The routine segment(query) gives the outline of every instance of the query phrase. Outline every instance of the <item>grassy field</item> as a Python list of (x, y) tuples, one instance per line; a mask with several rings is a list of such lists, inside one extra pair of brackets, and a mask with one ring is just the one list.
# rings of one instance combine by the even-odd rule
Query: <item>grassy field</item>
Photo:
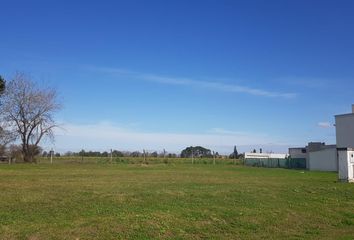
[(336, 173), (311, 172), (295, 170), (255, 168), (224, 164), (215, 165), (209, 164), (152, 164), (148, 165), (134, 164), (27, 164), (7, 165), (3, 163), (0, 167), (0, 239), (192, 239), (354, 239), (354, 184), (338, 183)]

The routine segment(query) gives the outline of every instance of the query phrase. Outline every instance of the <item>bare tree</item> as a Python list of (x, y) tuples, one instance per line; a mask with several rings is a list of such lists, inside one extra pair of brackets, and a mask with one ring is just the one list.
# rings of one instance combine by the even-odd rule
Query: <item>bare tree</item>
[(49, 137), (52, 141), (54, 138), (53, 129), (57, 126), (53, 117), (54, 113), (61, 108), (61, 107), (57, 100), (57, 93), (55, 89), (49, 88), (41, 88), (26, 75), (22, 73), (16, 73), (12, 79), (6, 83), (5, 91), (2, 97), (1, 114), (1, 122), (5, 122), (7, 124), (7, 128), (15, 134), (17, 139), (20, 139), (22, 147), (23, 159), (26, 162), (34, 162), (34, 153), (33, 149), (37, 148), (39, 143), (45, 137)]
[(16, 137), (14, 133), (15, 132), (12, 132), (4, 128), (4, 126), (1, 126), (2, 125), (4, 124), (0, 124), (0, 145), (1, 146), (5, 147), (8, 144), (12, 142), (16, 139)]
[[(4, 155), (6, 149), (6, 145), (15, 140), (15, 136), (13, 133), (13, 132), (7, 130), (6, 127), (6, 123), (1, 121), (0, 122), (0, 155)], [(4, 78), (0, 75), (0, 107), (2, 103), (2, 99), (1, 98), (5, 90), (5, 82)]]

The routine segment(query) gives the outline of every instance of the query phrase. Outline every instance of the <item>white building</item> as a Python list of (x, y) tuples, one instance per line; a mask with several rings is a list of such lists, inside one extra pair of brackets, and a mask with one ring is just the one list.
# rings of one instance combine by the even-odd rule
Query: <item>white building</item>
[(339, 178), (342, 181), (354, 182), (354, 105), (352, 105), (352, 113), (347, 114), (335, 115), (336, 136), (338, 156), (338, 160)]
[(348, 148), (345, 150), (339, 150), (338, 148), (338, 153), (339, 171), (339, 179), (342, 181), (354, 182), (354, 149), (352, 148)]
[(245, 153), (245, 159), (284, 159), (288, 156), (287, 154), (271, 153)]
[(292, 164), (289, 162), (287, 154), (271, 153), (245, 153), (245, 155), (244, 164), (250, 166), (264, 167), (275, 168), (297, 168), (297, 166)]

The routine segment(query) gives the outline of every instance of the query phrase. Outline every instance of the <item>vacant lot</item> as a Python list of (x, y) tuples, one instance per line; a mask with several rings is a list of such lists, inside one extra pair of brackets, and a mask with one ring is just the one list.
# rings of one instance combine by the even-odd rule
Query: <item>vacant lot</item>
[(296, 170), (253, 168), (231, 165), (181, 164), (156, 164), (147, 166), (139, 164), (50, 164), (26, 165), (0, 165), (0, 239), (149, 239), (153, 238), (162, 239), (354, 239), (354, 184), (337, 183), (335, 173), (305, 172)]

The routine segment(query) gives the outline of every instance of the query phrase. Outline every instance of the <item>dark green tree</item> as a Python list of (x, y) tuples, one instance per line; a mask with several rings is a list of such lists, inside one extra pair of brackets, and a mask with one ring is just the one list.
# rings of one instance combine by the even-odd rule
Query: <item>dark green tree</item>
[(114, 149), (112, 153), (113, 157), (123, 157), (124, 155), (121, 151), (115, 150)]
[(238, 152), (236, 146), (234, 146), (233, 156), (235, 160), (238, 156)]
[(78, 154), (78, 155), (83, 157), (84, 155), (85, 157), (86, 153), (84, 149), (82, 149)]
[(129, 156), (134, 157), (138, 157), (143, 155), (138, 151), (135, 151), (129, 154), (131, 155)]
[(47, 151), (43, 151), (42, 156), (43, 157), (49, 157), (49, 155)]
[(200, 146), (196, 146), (196, 147), (191, 146), (189, 147), (188, 147), (181, 152), (181, 157), (184, 158), (189, 158), (193, 156), (194, 157), (212, 157), (212, 154), (210, 149), (206, 149), (206, 148)]
[(158, 153), (155, 151), (151, 153), (150, 156), (150, 157), (157, 158), (158, 157)]
[(234, 146), (234, 150), (233, 151), (229, 156), (230, 159), (237, 159), (239, 154), (238, 153), (237, 148), (238, 147)]

